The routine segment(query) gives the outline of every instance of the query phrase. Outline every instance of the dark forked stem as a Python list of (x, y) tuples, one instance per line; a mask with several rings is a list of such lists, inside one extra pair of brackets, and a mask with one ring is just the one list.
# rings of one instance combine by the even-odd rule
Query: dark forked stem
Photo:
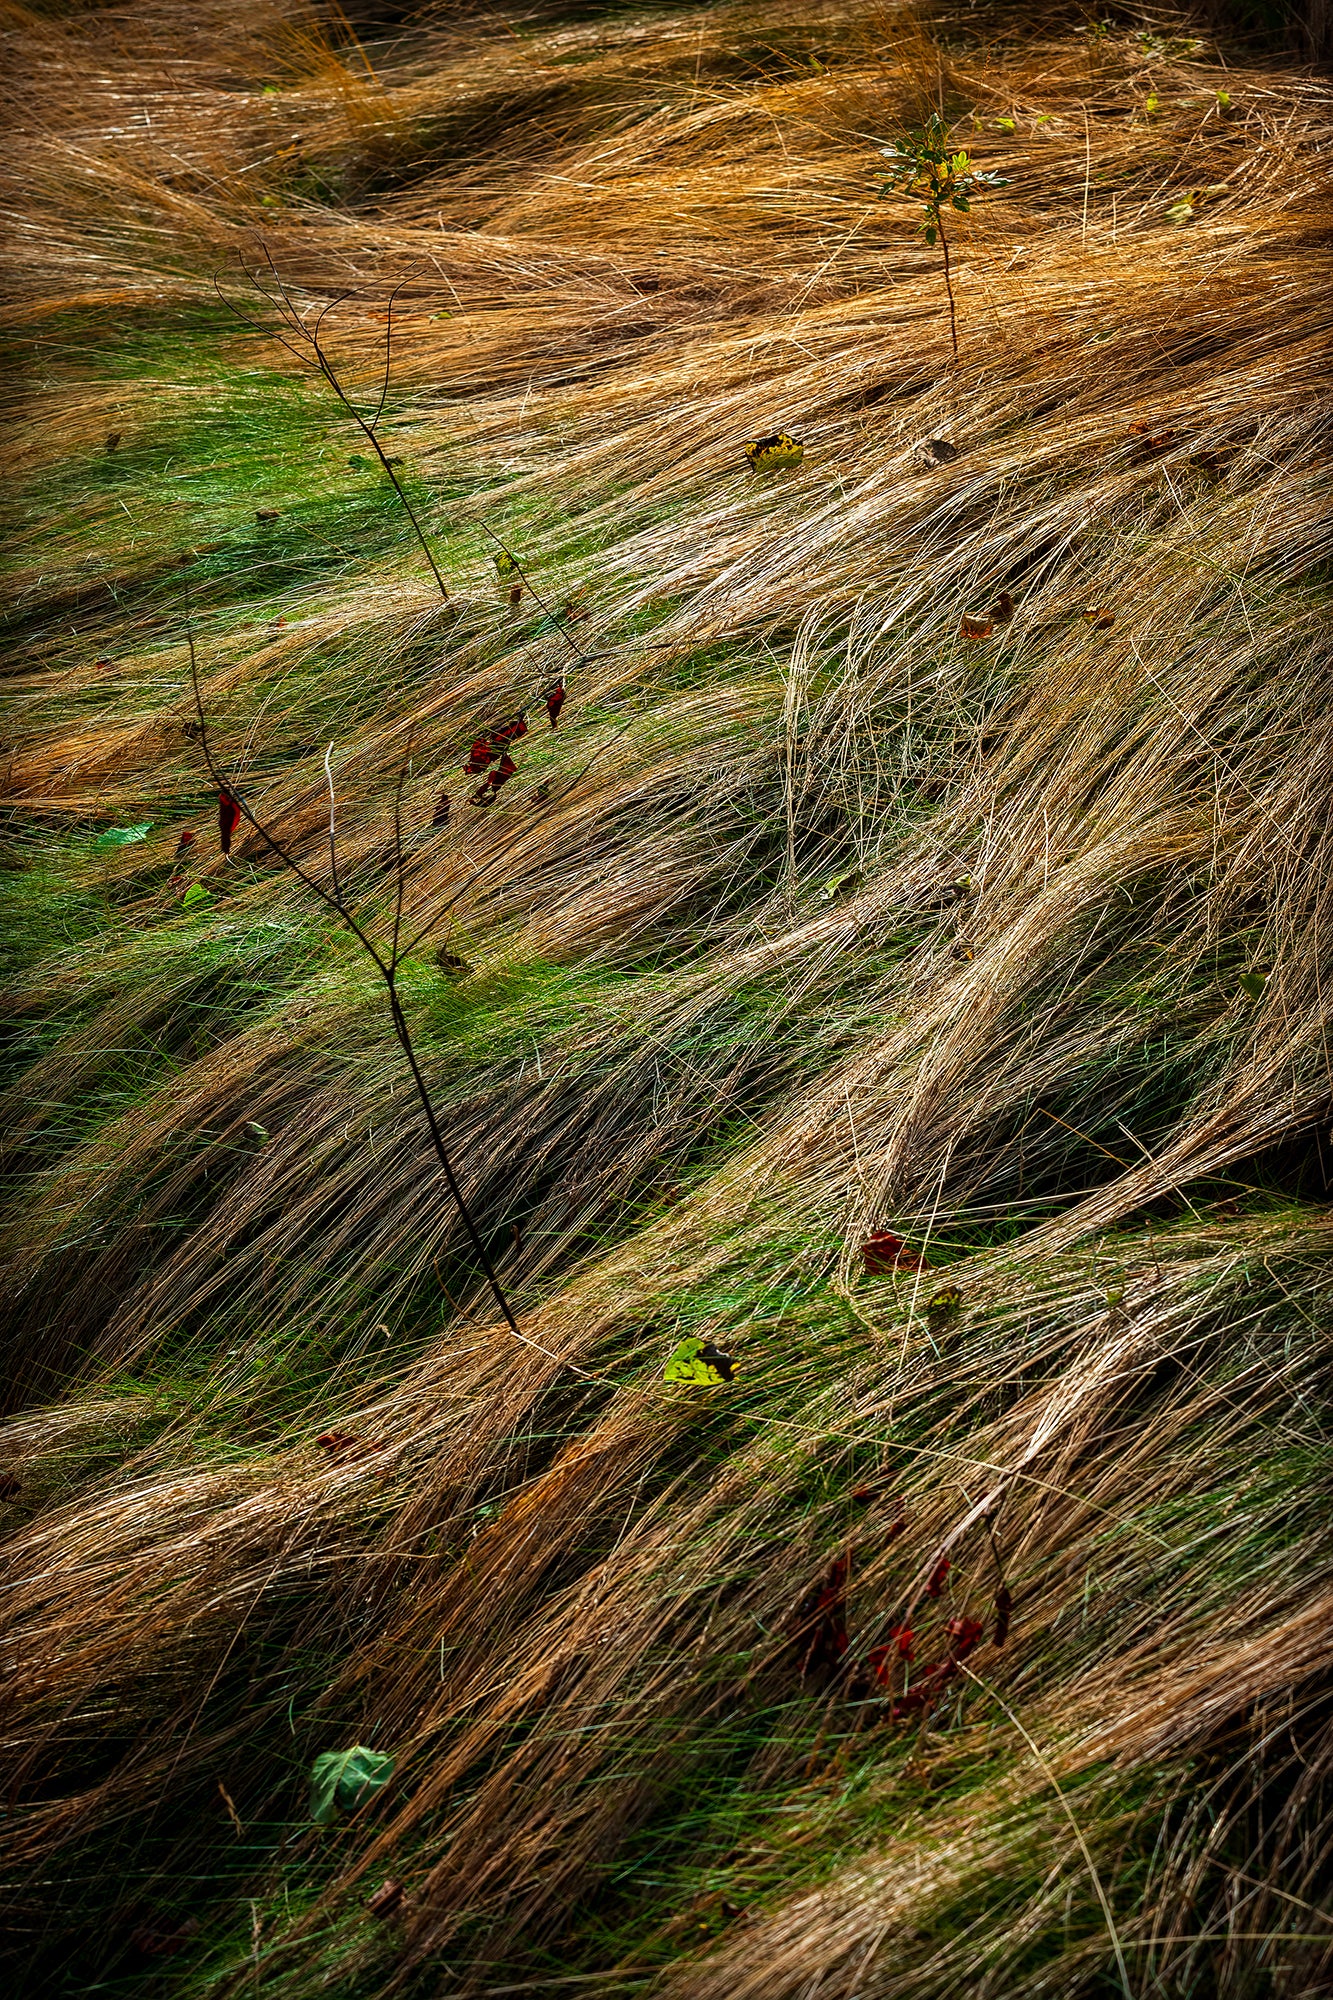
[(402, 955), (399, 948), (404, 867), (401, 839), (401, 795), (407, 767), (401, 772), (395, 804), (395, 854), (398, 882), (393, 944), (387, 955), (347, 908), (336, 873), (336, 829), (331, 772), (330, 851), (334, 869), (334, 895), (313, 878), (262, 823), (216, 757), (210, 745), (198, 671), (192, 620), (187, 608), (187, 636), (192, 691), (198, 724), (198, 741), (205, 766), (216, 787), (234, 800), (245, 820), (286, 869), (334, 913), (370, 959), (385, 986), (392, 1025), (422, 1107), (433, 1147), (451, 1196), (506, 1326), (515, 1339), (581, 1375), (585, 1372), (522, 1332), (463, 1194), (446, 1149), (437, 1114), (416, 1054), (397, 988), (397, 977)]

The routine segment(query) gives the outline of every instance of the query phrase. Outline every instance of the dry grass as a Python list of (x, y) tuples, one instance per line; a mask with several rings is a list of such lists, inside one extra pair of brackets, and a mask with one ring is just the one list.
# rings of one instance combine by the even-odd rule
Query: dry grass
[[(12, 943), (5, 1485), (9, 1926), (22, 1990), (306, 1994), (624, 1991), (688, 2000), (1322, 1994), (1333, 1979), (1327, 1533), (1330, 677), (1327, 86), (1278, 54), (1196, 41), (1173, 19), (1092, 37), (1073, 19), (835, 4), (513, 16), (446, 7), (357, 39), (334, 8), (6, 10), (12, 425), (6, 910)], [(365, 922), (390, 921), (392, 792), (409, 746), (405, 997), (462, 1180), (538, 1355), (492, 1324), (364, 962), (252, 836), (224, 867), (189, 720), (186, 570), (211, 730), (257, 806), (311, 870), (323, 869), (330, 742), (348, 879)], [(253, 312), (260, 241), (300, 304), (322, 306), (346, 381), (372, 396), (397, 285), (387, 441), (432, 538), (448, 601), (332, 399), (214, 292)], [(958, 226), (959, 365), (951, 366), (941, 271), (904, 205), (874, 199), (875, 145), (941, 103), (961, 141), (1011, 182)], [(991, 1517), (1017, 1605), (1009, 1644), (979, 1646), (933, 1712), (895, 1725), (863, 1662), (909, 1612), (926, 1662), (950, 1617), (992, 1614)], [(473, 814), (457, 767), (474, 733), (569, 671), (561, 730), (532, 729), (497, 807)], [(358, 1740), (397, 1756), (390, 1788), (325, 1833), (304, 1817), (312, 1756)], [(840, 1552), (851, 1560), (845, 1668), (801, 1676), (791, 1621)], [(959, 1317), (926, 1316), (937, 1277), (866, 1278), (857, 1245), (892, 1224), (962, 1288)], [(668, 1390), (661, 1364), (685, 1331), (738, 1356), (730, 1389)], [(805, 442), (799, 474), (752, 479), (740, 444), (777, 427)], [(488, 531), (518, 550), (542, 603), (496, 594)], [(167, 880), (181, 826), (213, 902), (186, 913)], [(1018, 608), (983, 641), (959, 631), (1008, 589)], [(408, 1890), (388, 1922), (363, 1907), (386, 1873)], [(146, 821), (144, 843), (99, 850), (97, 830)], [(579, 660), (540, 609), (574, 604)], [(337, 1428), (376, 1447), (332, 1456), (314, 1440)]]

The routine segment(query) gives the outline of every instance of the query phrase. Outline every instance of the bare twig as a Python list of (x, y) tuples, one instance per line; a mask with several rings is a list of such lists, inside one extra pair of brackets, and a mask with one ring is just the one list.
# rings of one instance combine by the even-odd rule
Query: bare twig
[[(506, 1326), (517, 1340), (563, 1365), (575, 1366), (522, 1332), (461, 1189), (443, 1139), (436, 1110), (418, 1060), (396, 983), (401, 959), (398, 936), (401, 915), (402, 871), (400, 808), (402, 777), (395, 809), (399, 879), (399, 902), (391, 950), (386, 955), (346, 908), (340, 890), (333, 896), (305, 870), (259, 819), (211, 749), (202, 697), (192, 623), (187, 604), (187, 635), (192, 690), (199, 727), (198, 742), (205, 765), (218, 789), (233, 799), (246, 820), (280, 862), (341, 920), (370, 959), (384, 983), (392, 1025), (425, 1115), (430, 1138), (450, 1194)], [(334, 852), (335, 814), (331, 807), (330, 844)]]
[(412, 526), (443, 601), (449, 601), (449, 593), (423, 528), (376, 433), (383, 413), (390, 380), (393, 302), (409, 279), (402, 279), (390, 295), (385, 340), (384, 373), (375, 413), (368, 418), (355, 406), (327, 353), (320, 335), (324, 320), (352, 295), (343, 292), (320, 309), (312, 328), (307, 326), (278, 273), (266, 244), (260, 245), (277, 293), (276, 299), (244, 261), (241, 267), (248, 282), (262, 299), (276, 310), (288, 334), (264, 326), (246, 314), (227, 297), (215, 277), (214, 288), (223, 305), (251, 329), (273, 338), (298, 360), (308, 366), (311, 360), (344, 410), (355, 423), (376, 456)]

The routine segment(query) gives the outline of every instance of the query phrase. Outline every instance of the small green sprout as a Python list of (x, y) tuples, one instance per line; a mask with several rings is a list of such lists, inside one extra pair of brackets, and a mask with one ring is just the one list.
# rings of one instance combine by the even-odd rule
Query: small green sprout
[(952, 347), (956, 359), (958, 352), (955, 302), (952, 288), (948, 240), (943, 221), (946, 209), (969, 213), (972, 199), (979, 191), (1007, 186), (1009, 182), (999, 175), (974, 168), (967, 151), (951, 152), (946, 124), (934, 113), (924, 127), (912, 128), (891, 146), (879, 149), (891, 164), (882, 176), (881, 194), (921, 201), (923, 216), (919, 229), (929, 247), (939, 243), (943, 253)]

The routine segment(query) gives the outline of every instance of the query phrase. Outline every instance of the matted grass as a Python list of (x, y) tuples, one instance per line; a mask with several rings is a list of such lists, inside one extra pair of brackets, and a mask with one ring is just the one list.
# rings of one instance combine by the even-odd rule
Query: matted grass
[[(16, 1991), (143, 1995), (607, 1992), (690, 2000), (1316, 1996), (1332, 1982), (1328, 1536), (1330, 672), (1326, 84), (1284, 57), (1176, 22), (829, 4), (431, 10), (357, 36), (335, 8), (128, 5), (8, 18), (11, 379), (25, 395), (9, 440), (5, 1117), (11, 1189), (0, 1517), (6, 1540), (6, 1895)], [(465, 1193), (533, 1350), (493, 1317), (365, 957), (245, 828), (223, 863), (188, 675), (191, 622), (213, 746), (263, 818), (322, 881), (332, 770), (350, 904), (370, 927), (393, 923), (393, 793), (404, 768), (405, 1005)], [(877, 148), (933, 109), (1005, 187), (952, 226), (960, 353), (953, 364), (941, 268), (905, 203), (876, 198)], [(443, 598), (387, 477), (246, 277), (267, 259), (372, 409), (396, 290), (383, 445), (430, 541)], [(918, 1681), (966, 1618), (985, 1628), (933, 1704), (895, 1716), (869, 1656), (911, 1622)], [(395, 1756), (390, 1785), (323, 1830), (308, 1818), (313, 1757), (356, 1742)], [(528, 704), (515, 778), (484, 813), (458, 770), (477, 731)], [(731, 1384), (673, 1388), (662, 1366), (686, 1334), (735, 1357)], [(809, 1658), (809, 1602), (845, 1561), (841, 1662)], [(930, 1269), (870, 1275), (858, 1248), (870, 1228), (897, 1229)], [(780, 429), (805, 445), (798, 471), (751, 475), (744, 441)], [(494, 536), (523, 564), (519, 601), (496, 583)], [(569, 695), (555, 731), (538, 699), (563, 672)], [(993, 1642), (1000, 1574), (1014, 1597), (1009, 1639)]]

